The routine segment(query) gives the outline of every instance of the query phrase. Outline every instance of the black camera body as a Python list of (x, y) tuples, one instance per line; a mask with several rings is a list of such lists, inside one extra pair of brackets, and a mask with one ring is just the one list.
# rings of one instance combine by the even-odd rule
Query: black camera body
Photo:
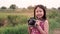
[(28, 25), (34, 26), (36, 22), (36, 19), (33, 17), (31, 17), (28, 21)]

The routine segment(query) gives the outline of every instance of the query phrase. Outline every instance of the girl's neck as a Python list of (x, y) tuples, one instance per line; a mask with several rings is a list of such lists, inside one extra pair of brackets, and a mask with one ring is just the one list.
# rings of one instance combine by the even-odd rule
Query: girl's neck
[(37, 18), (37, 20), (44, 20), (41, 18)]

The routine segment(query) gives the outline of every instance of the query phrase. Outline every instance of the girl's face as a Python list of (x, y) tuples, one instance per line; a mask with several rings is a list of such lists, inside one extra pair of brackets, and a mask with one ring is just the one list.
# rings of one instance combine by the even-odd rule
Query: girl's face
[(42, 18), (44, 14), (43, 9), (42, 9), (38, 7), (37, 8), (35, 11), (35, 16), (40, 19), (41, 18)]

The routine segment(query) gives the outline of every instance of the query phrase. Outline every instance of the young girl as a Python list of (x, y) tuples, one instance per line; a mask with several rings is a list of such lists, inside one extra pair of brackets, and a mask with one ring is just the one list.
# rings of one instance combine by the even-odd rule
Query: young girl
[(46, 11), (44, 6), (42, 5), (37, 5), (34, 10), (34, 15), (36, 18), (37, 19), (35, 24), (37, 24), (37, 26), (36, 27), (30, 26), (28, 26), (28, 30), (29, 34), (48, 34), (49, 28), (48, 20), (46, 18)]

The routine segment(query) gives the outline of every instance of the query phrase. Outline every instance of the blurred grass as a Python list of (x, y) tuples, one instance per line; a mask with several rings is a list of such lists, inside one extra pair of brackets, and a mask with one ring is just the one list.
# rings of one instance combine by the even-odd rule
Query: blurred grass
[(18, 25), (14, 27), (1, 27), (0, 30), (0, 34), (28, 34), (27, 28), (27, 24), (19, 25), (21, 24)]
[[(0, 12), (0, 18), (8, 18), (6, 17), (10, 15), (15, 16), (13, 15), (17, 16), (21, 16), (18, 18), (20, 20), (20, 24), (19, 24), (15, 26), (13, 26), (9, 25), (4, 27), (0, 27), (0, 34), (28, 34), (28, 30), (27, 27), (28, 29), (27, 21), (29, 18), (33, 16), (33, 12), (27, 12), (23, 13), (25, 12), (17, 13), (8, 13)], [(51, 11), (47, 11), (47, 16), (49, 23), (49, 30), (50, 34), (53, 34), (53, 30), (56, 28), (60, 28), (60, 13), (58, 11), (54, 10), (49, 10)], [(21, 23), (22, 23), (22, 24), (21, 25)]]

